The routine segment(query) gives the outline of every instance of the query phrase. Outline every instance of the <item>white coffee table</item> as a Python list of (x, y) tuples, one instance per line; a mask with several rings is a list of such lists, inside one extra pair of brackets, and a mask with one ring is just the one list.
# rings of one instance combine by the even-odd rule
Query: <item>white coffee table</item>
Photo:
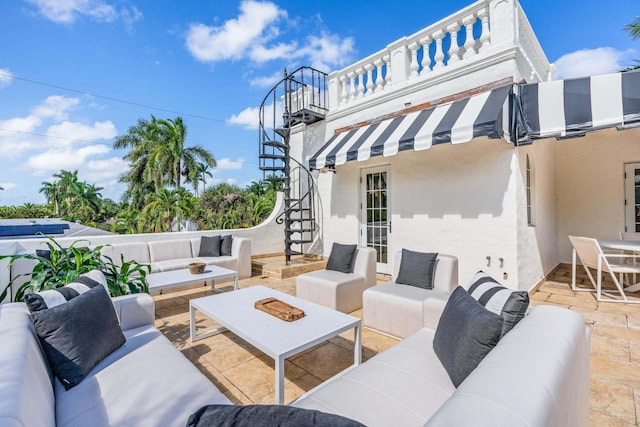
[(207, 265), (203, 274), (192, 274), (189, 269), (181, 269), (163, 272), (151, 273), (146, 276), (148, 285), (150, 291), (155, 290), (160, 290), (173, 287), (201, 282), (211, 281), (211, 292), (221, 292), (215, 288), (215, 280), (227, 277), (234, 277), (234, 290), (238, 289), (238, 272), (214, 265)]
[[(285, 359), (350, 329), (354, 328), (354, 365), (361, 364), (361, 320), (357, 318), (263, 286), (255, 286), (235, 291), (190, 300), (190, 340), (195, 341), (229, 330), (275, 360), (275, 403), (284, 404), (284, 363)], [(298, 321), (288, 322), (254, 308), (254, 302), (269, 297), (277, 298), (304, 311), (306, 315)], [(196, 310), (219, 323), (222, 327), (196, 334)]]

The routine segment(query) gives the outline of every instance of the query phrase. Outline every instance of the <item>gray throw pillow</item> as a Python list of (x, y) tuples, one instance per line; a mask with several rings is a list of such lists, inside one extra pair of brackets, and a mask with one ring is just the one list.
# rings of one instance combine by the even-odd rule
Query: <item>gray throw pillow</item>
[(396, 283), (409, 285), (427, 289), (433, 289), (436, 264), (438, 253), (425, 253), (402, 249), (401, 261)]
[(480, 271), (471, 279), (468, 293), (488, 310), (501, 316), (504, 320), (502, 335), (503, 336), (508, 332), (524, 317), (530, 302), (528, 292), (509, 289), (503, 286), (489, 275)]
[(487, 310), (459, 286), (452, 293), (445, 307), (436, 330), (433, 342), (434, 351), (443, 365), (456, 389), (497, 344), (501, 336), (503, 321), (501, 317)]
[(364, 427), (364, 425), (354, 420), (337, 415), (314, 410), (282, 405), (216, 405), (212, 404), (201, 408), (189, 417), (186, 427), (262, 427), (285, 426), (301, 426)]
[(232, 246), (232, 241), (233, 239), (231, 235), (226, 235), (221, 237), (221, 255), (224, 256), (231, 256)]
[(97, 286), (60, 305), (31, 313), (36, 332), (39, 338), (51, 369), (53, 373), (67, 390), (75, 386), (103, 359), (125, 343), (125, 338), (120, 328), (113, 304), (106, 290), (101, 286)]
[(326, 270), (331, 270), (346, 273), (351, 273), (353, 272), (355, 256), (357, 248), (357, 245), (348, 245), (337, 243), (333, 243), (332, 250), (327, 263)]
[(221, 254), (221, 236), (215, 236), (209, 237), (205, 236), (201, 236), (201, 240), (200, 245), (198, 257), (219, 257)]

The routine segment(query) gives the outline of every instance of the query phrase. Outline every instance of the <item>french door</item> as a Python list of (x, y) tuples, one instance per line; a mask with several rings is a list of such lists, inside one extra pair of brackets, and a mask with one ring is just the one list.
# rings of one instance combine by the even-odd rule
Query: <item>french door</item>
[(377, 272), (391, 274), (390, 248), (391, 226), (389, 182), (389, 175), (388, 166), (380, 167), (363, 169), (360, 177), (361, 187), (361, 245), (371, 247), (376, 250)]
[(630, 232), (640, 232), (640, 163), (629, 163), (625, 165), (625, 231)]

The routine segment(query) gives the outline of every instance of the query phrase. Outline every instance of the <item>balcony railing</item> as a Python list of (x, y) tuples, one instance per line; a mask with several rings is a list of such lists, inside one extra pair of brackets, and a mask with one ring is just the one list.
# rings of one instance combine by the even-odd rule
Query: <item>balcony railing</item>
[(390, 44), (385, 48), (343, 69), (329, 74), (329, 99), (330, 111), (347, 108), (367, 98), (423, 81), (487, 57), (493, 53), (519, 48), (526, 62), (531, 69), (531, 78), (535, 81), (548, 79), (549, 64), (518, 1), (479, 0), (471, 5), (411, 35), (400, 39)]

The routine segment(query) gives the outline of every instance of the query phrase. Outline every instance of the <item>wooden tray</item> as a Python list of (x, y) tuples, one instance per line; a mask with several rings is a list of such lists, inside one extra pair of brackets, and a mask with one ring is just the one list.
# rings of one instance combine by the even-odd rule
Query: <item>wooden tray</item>
[(289, 322), (297, 320), (305, 316), (304, 311), (303, 311), (278, 299), (270, 297), (272, 298), (266, 298), (255, 302), (254, 307), (259, 310), (263, 311), (278, 318)]

